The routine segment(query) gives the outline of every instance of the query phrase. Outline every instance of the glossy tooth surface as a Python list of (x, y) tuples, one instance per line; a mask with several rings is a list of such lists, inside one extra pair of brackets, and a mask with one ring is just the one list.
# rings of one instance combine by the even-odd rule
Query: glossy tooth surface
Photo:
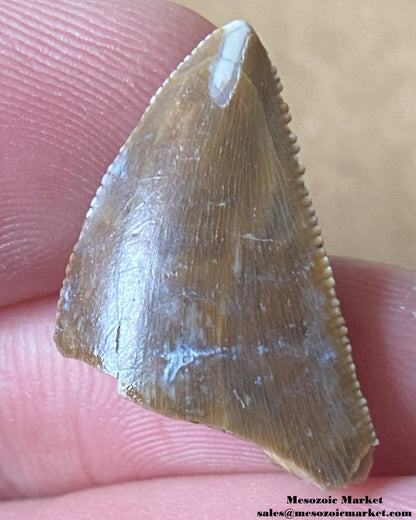
[(259, 444), (271, 458), (302, 477), (324, 487), (341, 487), (366, 476), (371, 466), (373, 448), (377, 442), (366, 404), (358, 385), (331, 272), (313, 208), (303, 182), (303, 169), (296, 160), (296, 137), (286, 126), (291, 117), (280, 94), (281, 85), (258, 38), (248, 23), (236, 20), (210, 34), (164, 83), (102, 180), (69, 263), (59, 302), (55, 340), (60, 351), (66, 356), (81, 359), (118, 378), (120, 393), (145, 407), (168, 416), (208, 424)]

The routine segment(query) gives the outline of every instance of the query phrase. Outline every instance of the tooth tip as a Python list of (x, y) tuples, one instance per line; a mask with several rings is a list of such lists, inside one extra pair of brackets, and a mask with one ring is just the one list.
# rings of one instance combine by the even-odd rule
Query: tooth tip
[(246, 21), (242, 19), (236, 19), (229, 22), (222, 27), (222, 29), (229, 33), (229, 32), (238, 31), (244, 29), (244, 30), (248, 29), (248, 30), (252, 31), (252, 28), (250, 24)]
[(248, 39), (252, 31), (251, 26), (246, 22), (242, 20), (235, 20), (223, 26), (224, 35), (221, 42), (220, 49), (214, 60), (210, 70), (209, 91), (212, 99), (220, 106), (224, 106), (230, 101), (240, 77), (241, 67), (243, 60)]

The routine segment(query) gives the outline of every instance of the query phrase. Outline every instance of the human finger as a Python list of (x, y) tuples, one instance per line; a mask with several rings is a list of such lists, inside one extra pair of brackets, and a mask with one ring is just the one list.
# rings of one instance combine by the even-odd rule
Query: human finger
[(50, 293), (60, 287), (68, 257), (77, 238), (88, 207), (103, 174), (138, 121), (155, 90), (204, 35), (212, 30), (212, 25), (194, 12), (164, 0), (104, 0), (98, 3), (79, 0), (58, 0), (53, 2), (34, 0), (0, 0), (0, 52), (2, 59), (0, 70), (0, 152), (2, 176), (0, 195), (0, 305)]
[[(57, 298), (49, 298), (3, 310), (0, 314), (0, 357), (3, 370), (1, 381), (0, 422), (0, 492), (2, 497), (29, 497), (55, 494), (128, 480), (215, 473), (279, 472), (278, 467), (271, 464), (261, 450), (252, 444), (201, 425), (171, 420), (148, 411), (118, 396), (115, 379), (80, 362), (60, 356), (51, 340)], [(416, 409), (414, 405), (416, 356), (414, 345), (416, 326), (411, 309), (416, 309), (415, 276), (412, 272), (387, 266), (338, 259), (334, 263), (343, 310), (349, 327), (359, 377), (373, 417), (380, 445), (375, 451), (374, 475), (408, 475), (416, 473), (416, 457), (414, 441), (416, 434)]]

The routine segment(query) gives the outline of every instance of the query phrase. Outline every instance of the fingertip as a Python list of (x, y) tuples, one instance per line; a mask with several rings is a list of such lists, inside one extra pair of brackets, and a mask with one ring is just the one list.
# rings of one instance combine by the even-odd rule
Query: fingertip
[(414, 473), (416, 462), (416, 448), (413, 440), (416, 435), (416, 410), (414, 405), (416, 360), (414, 341), (416, 334), (416, 273), (410, 270), (385, 264), (345, 258), (335, 258), (332, 262), (337, 283), (337, 292), (348, 328), (358, 377), (365, 397), (366, 397), (380, 444), (375, 450), (374, 474), (407, 475)]
[(211, 24), (192, 11), (166, 1), (132, 0), (108, 0), (98, 3), (79, 0), (60, 0), (56, 2), (29, 0), (10, 2), (2, 0), (0, 4), (0, 12), (5, 20), (0, 47), (2, 56), (0, 110), (0, 152), (3, 159), (3, 183), (0, 198), (0, 234), (3, 238), (0, 250), (0, 305), (58, 290), (64, 274), (64, 267), (100, 178), (139, 119), (154, 92), (175, 67), (212, 28)]

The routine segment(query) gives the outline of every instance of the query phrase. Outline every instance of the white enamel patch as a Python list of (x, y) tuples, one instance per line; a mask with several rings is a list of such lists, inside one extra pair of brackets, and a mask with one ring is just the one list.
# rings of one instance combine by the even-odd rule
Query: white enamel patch
[(252, 30), (249, 24), (242, 20), (235, 20), (224, 26), (225, 35), (222, 42), (221, 48), (211, 68), (209, 84), (209, 92), (211, 97), (218, 105), (223, 106), (227, 105), (233, 94), (239, 79), (241, 68), (241, 64), (244, 57), (245, 50), (249, 35)]

